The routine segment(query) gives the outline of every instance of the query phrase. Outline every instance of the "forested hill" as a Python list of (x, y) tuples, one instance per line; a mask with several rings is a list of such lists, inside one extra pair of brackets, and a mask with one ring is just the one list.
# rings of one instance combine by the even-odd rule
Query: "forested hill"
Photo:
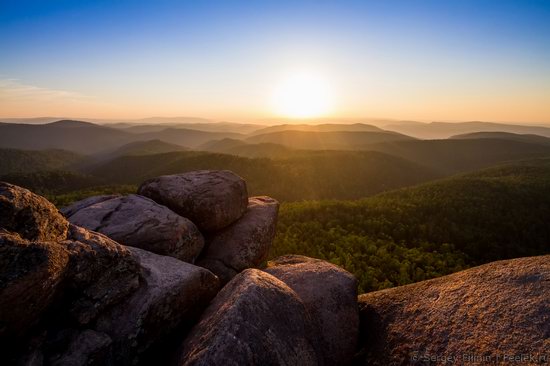
[(358, 277), (361, 289), (367, 291), (409, 283), (446, 274), (474, 265), (499, 259), (550, 253), (550, 226), (547, 221), (550, 216), (550, 159), (541, 159), (493, 168), (382, 194), (358, 201), (332, 201), (287, 203), (282, 206), (276, 240), (270, 256), (274, 257), (289, 252), (325, 259), (341, 265)]

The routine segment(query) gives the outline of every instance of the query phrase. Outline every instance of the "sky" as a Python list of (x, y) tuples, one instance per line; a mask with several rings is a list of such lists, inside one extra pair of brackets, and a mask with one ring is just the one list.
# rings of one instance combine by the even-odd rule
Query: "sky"
[(162, 0), (52, 1), (0, 0), (0, 118), (51, 116), (123, 119), (157, 116), (194, 116), (219, 120), (246, 121), (282, 117), (382, 118), (433, 121), (459, 121), (472, 120), (549, 123), (550, 119), (550, 1), (425, 0), (299, 1), (166, 1)]

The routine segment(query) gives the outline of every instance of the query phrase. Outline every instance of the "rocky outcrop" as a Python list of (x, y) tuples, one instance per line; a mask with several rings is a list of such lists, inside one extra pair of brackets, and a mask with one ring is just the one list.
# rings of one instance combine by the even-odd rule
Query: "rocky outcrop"
[(325, 365), (344, 365), (349, 364), (355, 354), (359, 333), (359, 315), (357, 301), (357, 281), (353, 275), (341, 268), (325, 261), (296, 255), (290, 255), (268, 262), (268, 267), (265, 271), (282, 281), (295, 291), (304, 304), (310, 316), (315, 329), (315, 333), (319, 339), (321, 353)]
[(19, 187), (2, 184), (6, 189), (1, 197), (3, 210), (17, 217), (18, 222), (2, 220), (0, 228), (0, 347), (3, 364), (82, 365), (131, 364), (139, 361), (142, 353), (184, 322), (193, 323), (218, 289), (218, 278), (207, 270), (167, 256), (161, 256), (135, 248), (126, 247), (101, 234), (68, 223), (47, 200)]
[(490, 364), (517, 364), (536, 365), (549, 363), (550, 335), (550, 255), (495, 262), (443, 277), (406, 286), (360, 295), (359, 302), (361, 312), (362, 348), (356, 364), (375, 365), (410, 364), (414, 365), (441, 364), (445, 363), (481, 365)]
[(271, 197), (250, 197), (246, 213), (242, 217), (227, 228), (209, 235), (207, 241), (207, 248), (198, 263), (199, 265), (209, 269), (219, 277), (222, 283), (226, 283), (238, 273), (245, 269), (256, 267), (266, 259), (275, 235), (279, 203)]
[(207, 270), (166, 256), (161, 256), (135, 248), (128, 248), (140, 264), (143, 281), (138, 290), (128, 299), (110, 311), (103, 314), (98, 321), (97, 329), (111, 336), (114, 342), (113, 346), (116, 364), (132, 364), (139, 360), (139, 355), (143, 353), (154, 343), (162, 339), (183, 322), (192, 323), (215, 295), (219, 286), (217, 277)]
[(244, 180), (230, 171), (215, 171), (203, 170), (174, 175), (161, 176), (144, 182), (138, 189), (139, 194), (150, 198), (160, 204), (168, 207), (180, 215), (189, 219), (197, 225), (201, 230), (210, 231), (219, 230), (229, 225), (243, 215), (247, 209), (248, 199), (246, 184)]
[(144, 249), (162, 255), (172, 256), (181, 260), (192, 263), (201, 251), (204, 245), (204, 240), (202, 235), (194, 224), (189, 220), (178, 215), (165, 206), (160, 205), (148, 198), (137, 195), (129, 195), (127, 196), (106, 196), (92, 197), (76, 203), (62, 210), (71, 223), (88, 229), (102, 233), (122, 244)]
[(55, 206), (44, 198), (33, 193), (23, 188), (4, 182), (0, 182), (0, 228), (11, 232), (18, 233), (22, 238), (30, 240), (47, 241), (53, 241), (65, 239), (68, 229), (68, 223), (58, 211)]
[(316, 365), (320, 364), (308, 314), (303, 304), (294, 291), (273, 276), (258, 270), (248, 269), (238, 275), (222, 289), (203, 314), (199, 322), (185, 340), (176, 365)]

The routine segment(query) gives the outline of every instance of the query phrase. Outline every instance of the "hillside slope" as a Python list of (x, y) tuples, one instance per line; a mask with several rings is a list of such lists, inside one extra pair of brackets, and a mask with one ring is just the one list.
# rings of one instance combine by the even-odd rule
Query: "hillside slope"
[(284, 204), (281, 209), (277, 236), (270, 256), (275, 257), (288, 252), (325, 259), (342, 266), (357, 276), (362, 292), (411, 283), (443, 275), (471, 266), (495, 260), (550, 253), (550, 227), (546, 219), (550, 216), (550, 160), (544, 159), (493, 168), (382, 194), (357, 201), (296, 202)]
[(69, 151), (59, 150), (43, 150), (39, 151), (33, 150), (5, 149), (0, 149), (0, 175), (20, 173), (27, 173), (39, 171), (60, 170), (69, 170), (82, 163), (88, 160), (86, 157)]
[(382, 152), (404, 158), (429, 167), (447, 175), (462, 172), (472, 171), (515, 160), (540, 157), (550, 157), (550, 146), (516, 141), (497, 139), (447, 139), (443, 140), (422, 140), (389, 142), (369, 145), (364, 149)]
[(287, 131), (274, 132), (257, 135), (246, 138), (245, 141), (249, 143), (271, 143), (280, 144), (289, 147), (299, 149), (325, 150), (329, 149), (342, 150), (354, 150), (363, 149), (366, 145), (374, 143), (413, 140), (411, 137), (400, 134), (394, 132), (382, 131), (367, 132), (347, 131), (319, 132), (315, 131), (295, 131), (291, 130)]
[(55, 149), (63, 149), (85, 154), (105, 153), (129, 143), (138, 141), (159, 140), (169, 143), (184, 146), (195, 147), (210, 140), (228, 138), (238, 138), (245, 135), (229, 132), (212, 132), (178, 128), (164, 128), (160, 131), (156, 130), (142, 133), (131, 133), (123, 130), (81, 121), (65, 120), (39, 125), (7, 123), (0, 123), (0, 147), (32, 150)]
[(475, 133), (470, 133), (451, 136), (450, 139), (497, 139), (514, 141), (518, 141), (528, 143), (550, 145), (550, 138), (538, 135), (532, 134), (520, 134), (504, 132), (477, 132)]

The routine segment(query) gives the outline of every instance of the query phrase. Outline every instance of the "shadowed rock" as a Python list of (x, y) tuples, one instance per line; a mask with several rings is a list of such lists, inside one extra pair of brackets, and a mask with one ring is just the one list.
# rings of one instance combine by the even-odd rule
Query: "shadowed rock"
[(275, 235), (279, 203), (270, 197), (263, 196), (250, 198), (247, 211), (240, 219), (228, 227), (210, 235), (207, 240), (207, 248), (197, 264), (209, 269), (219, 277), (222, 283), (226, 283), (238, 273), (245, 269), (255, 267), (262, 263), (267, 256)]
[(311, 336), (311, 325), (306, 309), (294, 291), (273, 276), (258, 270), (248, 269), (238, 275), (222, 289), (203, 314), (200, 321), (184, 342), (176, 365), (320, 365)]
[(210, 231), (224, 228), (242, 216), (246, 210), (248, 201), (246, 183), (242, 178), (227, 170), (216, 171), (210, 170), (203, 170), (174, 175), (166, 175), (151, 179), (143, 183), (138, 190), (139, 194), (150, 198), (158, 203), (168, 207), (180, 215), (189, 219), (202, 230)]
[(44, 198), (38, 195), (34, 194), (28, 190), (5, 182), (0, 182), (0, 227), (10, 232), (17, 233), (24, 239), (42, 241), (50, 241), (63, 240), (67, 234), (68, 224), (67, 220), (59, 213), (56, 207)]
[(359, 332), (359, 315), (357, 303), (357, 281), (353, 275), (341, 268), (326, 261), (295, 255), (291, 255), (278, 258), (268, 263), (268, 267), (265, 271), (282, 281), (295, 291), (305, 305), (319, 338), (321, 352), (323, 356), (325, 365), (345, 365), (350, 363), (355, 353)]
[(162, 255), (171, 256), (187, 262), (193, 262), (204, 246), (204, 239), (195, 225), (187, 219), (178, 215), (168, 208), (159, 204), (148, 198), (137, 195), (130, 195), (126, 196), (101, 196), (77, 202), (63, 210), (70, 222), (76, 225), (104, 234), (122, 244), (140, 248)]
[(53, 366), (100, 366), (108, 364), (112, 357), (112, 340), (107, 334), (88, 329), (75, 336), (69, 345), (67, 350), (61, 355), (51, 359), (49, 363)]
[[(520, 362), (524, 364), (547, 364), (550, 346), (550, 255), (495, 262), (432, 280), (366, 294), (360, 296), (361, 328), (363, 334), (362, 349), (356, 364), (371, 365), (411, 364), (426, 365), (425, 357), (456, 357), (456, 364), (513, 364), (519, 361), (503, 360), (503, 356), (530, 355), (535, 358)], [(469, 361), (463, 355), (472, 357)]]
[(206, 269), (183, 262), (171, 257), (161, 256), (136, 248), (128, 248), (140, 264), (143, 281), (137, 291), (124, 302), (102, 315), (97, 323), (97, 329), (108, 334), (114, 341), (113, 347), (116, 364), (132, 364), (138, 361), (140, 356), (153, 344), (161, 340), (183, 322), (191, 323), (196, 320), (201, 311), (215, 295), (219, 287), (219, 283), (217, 277)]
[(0, 338), (16, 338), (24, 334), (29, 328), (35, 324), (54, 298), (66, 273), (69, 257), (67, 250), (56, 243), (48, 242), (30, 242), (16, 235), (5, 232), (0, 232)]

